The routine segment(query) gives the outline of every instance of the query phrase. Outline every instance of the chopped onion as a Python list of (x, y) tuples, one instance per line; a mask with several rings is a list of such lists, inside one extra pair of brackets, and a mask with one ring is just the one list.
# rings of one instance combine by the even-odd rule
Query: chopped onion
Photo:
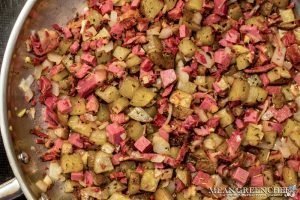
[(41, 76), (42, 72), (44, 68), (41, 64), (40, 66), (36, 66), (34, 69), (33, 74), (34, 77), (37, 81)]
[(144, 109), (139, 107), (135, 107), (128, 115), (128, 116), (137, 121), (144, 122), (151, 122), (153, 119)]
[(110, 19), (109, 26), (111, 27), (116, 24), (118, 20), (118, 16), (116, 11), (111, 11), (110, 15)]
[(55, 181), (59, 179), (61, 174), (62, 174), (62, 169), (58, 162), (51, 162), (49, 166), (49, 169), (48, 174), (51, 179)]
[(158, 163), (162, 163), (164, 161), (165, 157), (165, 156), (157, 154), (158, 155), (156, 155), (151, 158), (151, 162)]
[(81, 27), (80, 34), (82, 34), (86, 31), (85, 30), (87, 24), (87, 20), (82, 20), (81, 23)]
[(25, 98), (25, 100), (28, 102), (32, 99), (33, 95), (33, 93), (30, 87), (31, 87), (31, 86), (34, 81), (34, 79), (32, 75), (29, 75), (26, 79), (22, 79), (19, 85), (17, 86), (24, 92)]
[(172, 104), (169, 104), (168, 112), (168, 116), (162, 127), (166, 126), (167, 125), (168, 125), (171, 120), (173, 109)]
[(168, 26), (168, 27), (163, 28), (160, 33), (159, 36), (160, 39), (166, 39), (170, 37), (171, 35), (172, 37), (173, 32), (172, 27)]
[(287, 142), (286, 144), (286, 139), (284, 138), (278, 139), (280, 138), (278, 138), (275, 143), (274, 148), (273, 146), (273, 150), (279, 150), (284, 158), (286, 158), (290, 157), (291, 153), (289, 149)]
[(37, 189), (38, 187), (42, 192), (46, 192), (48, 188), (48, 186), (44, 181), (40, 180), (36, 182)]
[(101, 47), (101, 50), (103, 50), (107, 53), (113, 50), (114, 46), (112, 45), (114, 45), (112, 41), (109, 42), (109, 43)]
[(187, 82), (189, 81), (189, 74), (184, 71), (183, 70), (184, 66), (183, 61), (180, 60), (178, 63), (176, 70), (176, 74), (178, 74), (178, 78), (180, 81)]
[(59, 88), (59, 84), (55, 82), (52, 82), (52, 94), (56, 96), (59, 96), (60, 91)]

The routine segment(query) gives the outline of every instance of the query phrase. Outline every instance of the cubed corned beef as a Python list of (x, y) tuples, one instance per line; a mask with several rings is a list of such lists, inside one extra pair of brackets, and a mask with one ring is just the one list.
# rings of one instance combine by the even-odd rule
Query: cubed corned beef
[(147, 151), (151, 150), (151, 143), (146, 137), (142, 136), (134, 143), (134, 145), (139, 151), (143, 153)]
[(125, 129), (121, 126), (115, 123), (111, 124), (109, 124), (106, 128), (106, 132), (109, 142), (111, 142), (113, 144), (120, 144), (120, 143), (122, 140), (121, 136), (124, 132), (125, 134)]
[(162, 81), (163, 87), (165, 88), (171, 84), (175, 81), (176, 81), (176, 79), (177, 77), (174, 69), (167, 69), (169, 70), (164, 70), (160, 72), (160, 74)]
[(86, 108), (88, 112), (97, 112), (99, 108), (99, 104), (98, 100), (95, 95), (90, 95), (87, 99)]
[(197, 186), (200, 186), (207, 189), (212, 188), (214, 184), (214, 182), (210, 175), (204, 172), (200, 171), (199, 170), (194, 178), (193, 177), (192, 184), (193, 184)]
[(71, 112), (72, 110), (72, 106), (71, 102), (69, 98), (64, 98), (66, 99), (62, 99), (58, 100), (57, 105), (57, 107), (58, 111), (64, 114), (67, 114)]

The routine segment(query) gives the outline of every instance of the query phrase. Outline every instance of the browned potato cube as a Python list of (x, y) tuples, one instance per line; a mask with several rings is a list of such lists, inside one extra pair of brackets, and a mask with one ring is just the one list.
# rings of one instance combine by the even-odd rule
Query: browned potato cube
[(197, 32), (196, 36), (197, 44), (206, 46), (211, 45), (214, 43), (214, 36), (213, 29), (209, 26), (205, 26), (203, 27), (198, 31)]
[(78, 172), (83, 170), (83, 163), (80, 154), (76, 153), (74, 154), (63, 154), (61, 158), (61, 166), (63, 170), (64, 173)]
[(223, 126), (223, 128), (233, 123), (234, 121), (234, 117), (230, 111), (225, 108), (221, 110), (216, 113), (217, 116), (220, 117), (220, 122), (222, 128)]
[(235, 79), (231, 88), (229, 95), (229, 101), (245, 101), (247, 98), (249, 93), (250, 87), (249, 83), (248, 82), (241, 79)]
[(164, 3), (162, 1), (158, 0), (142, 0), (141, 2), (141, 6), (140, 6), (142, 14), (144, 14), (146, 18), (150, 19), (151, 20), (155, 18), (162, 9), (164, 5)]

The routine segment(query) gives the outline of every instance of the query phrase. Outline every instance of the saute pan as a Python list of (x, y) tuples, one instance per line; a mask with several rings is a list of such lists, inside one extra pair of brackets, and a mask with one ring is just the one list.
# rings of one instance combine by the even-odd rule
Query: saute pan
[[(25, 41), (29, 36), (31, 31), (49, 27), (54, 23), (63, 24), (75, 16), (77, 12), (83, 12), (86, 0), (28, 0), (20, 14), (16, 22), (9, 39), (4, 57), (1, 71), (0, 90), (0, 122), (3, 141), (10, 164), (16, 178), (0, 186), (0, 199), (12, 199), (23, 192), (27, 199), (51, 199), (56, 200), (65, 199), (71, 199), (72, 196), (64, 193), (61, 185), (57, 184), (46, 194), (41, 195), (35, 185), (36, 181), (42, 178), (45, 171), (46, 164), (40, 161), (39, 157), (43, 150), (41, 145), (39, 146), (34, 143), (34, 138), (28, 131), (36, 125), (41, 123), (41, 117), (40, 109), (36, 108), (36, 116), (34, 121), (27, 116), (20, 118), (16, 116), (17, 111), (27, 107), (24, 98), (24, 94), (18, 89), (18, 85), (21, 79), (27, 77), (33, 70), (24, 68), (24, 58), (27, 54), (26, 50)], [(297, 16), (300, 16), (300, 0), (295, 0)], [(27, 162), (29, 156), (30, 162)]]

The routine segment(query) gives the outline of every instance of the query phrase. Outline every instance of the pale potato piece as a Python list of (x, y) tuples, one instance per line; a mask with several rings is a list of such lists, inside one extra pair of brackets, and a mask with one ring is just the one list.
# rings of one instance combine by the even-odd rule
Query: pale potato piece
[(141, 180), (141, 184), (140, 189), (144, 191), (151, 192), (155, 192), (157, 188), (158, 184), (160, 180), (157, 176), (156, 178), (155, 175), (154, 170), (145, 170), (145, 172), (144, 172)]
[(217, 116), (220, 117), (220, 122), (222, 128), (223, 126), (223, 128), (233, 123), (234, 121), (234, 117), (230, 111), (225, 108), (221, 110), (216, 113)]
[(176, 106), (174, 107), (176, 107), (180, 106), (186, 108), (190, 108), (191, 103), (193, 98), (192, 99), (192, 95), (187, 93), (180, 90), (177, 90), (172, 93), (170, 98), (170, 102)]
[(125, 60), (126, 58), (129, 54), (131, 50), (120, 46), (117, 46), (114, 51), (113, 54), (114, 57), (121, 61)]
[(99, 89), (97, 89), (95, 93), (102, 99), (107, 103), (111, 103), (120, 97), (120, 94), (118, 89), (114, 86), (109, 86), (103, 91), (102, 91)]
[(95, 144), (98, 145), (102, 145), (106, 143), (107, 141), (106, 131), (104, 130), (96, 130), (92, 132), (90, 137), (89, 140)]
[(64, 173), (78, 172), (83, 170), (84, 165), (82, 160), (80, 154), (76, 153), (74, 154), (67, 155), (69, 154), (63, 154), (61, 158), (61, 166), (63, 170)]
[(229, 95), (229, 101), (244, 101), (246, 100), (249, 93), (250, 86), (248, 82), (241, 79), (235, 79), (231, 88)]
[(75, 97), (70, 97), (70, 99), (72, 106), (72, 110), (70, 114), (71, 115), (81, 115), (86, 113), (86, 102), (84, 98), (81, 98), (77, 96)]
[(129, 98), (127, 99), (132, 99), (133, 96), (136, 90), (139, 88), (140, 84), (138, 79), (131, 77), (126, 77), (121, 83), (119, 89), (120, 94), (124, 97)]
[(134, 94), (130, 102), (130, 103), (132, 106), (143, 107), (150, 103), (154, 98), (156, 95), (151, 89), (143, 87), (139, 87), (134, 93)]
[(141, 2), (141, 6), (140, 6), (142, 14), (144, 14), (146, 18), (150, 19), (151, 20), (155, 18), (162, 9), (164, 5), (164, 3), (162, 1), (158, 0), (142, 0)]
[(196, 45), (190, 40), (186, 38), (185, 38), (180, 42), (178, 47), (180, 52), (186, 57), (192, 57), (194, 54), (196, 50)]
[(72, 130), (81, 134), (87, 137), (89, 137), (92, 131), (91, 125), (90, 124), (86, 124), (82, 122), (81, 121), (79, 117), (77, 116), (72, 116), (69, 118), (68, 125)]
[(104, 152), (100, 151), (98, 151), (95, 156), (94, 165), (94, 172), (97, 174), (110, 171), (114, 169), (114, 168), (111, 161), (110, 155)]

